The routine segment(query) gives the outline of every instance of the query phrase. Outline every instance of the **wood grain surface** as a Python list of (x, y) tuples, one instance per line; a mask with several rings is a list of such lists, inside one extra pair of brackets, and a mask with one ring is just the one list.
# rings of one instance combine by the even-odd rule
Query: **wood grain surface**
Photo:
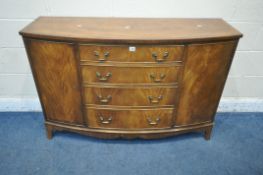
[(182, 79), (179, 105), (176, 120), (176, 126), (185, 125), (205, 122), (213, 120), (223, 89), (227, 76), (232, 61), (233, 55), (237, 44), (236, 40), (231, 42), (220, 43), (212, 44), (202, 44), (190, 45), (189, 47)]
[(228, 39), (235, 39), (239, 38), (243, 35), (221, 19), (199, 19), (165, 18), (161, 19), (155, 18), (105, 18), (71, 17), (39, 17), (32, 23), (19, 32), (24, 36), (36, 38), (54, 39), (70, 41), (92, 42), (99, 43), (144, 43), (156, 43), (183, 42), (206, 41), (212, 41)]
[(129, 45), (131, 46), (123, 45), (80, 45), (79, 47), (80, 57), (81, 61), (85, 61), (102, 62), (106, 63), (109, 62), (132, 62), (130, 63), (137, 62), (145, 63), (168, 62), (182, 62), (184, 50), (184, 45), (168, 45), (164, 46), (160, 45), (149, 45), (151, 46), (143, 45)]
[(129, 106), (133, 107), (138, 106), (157, 106), (168, 105), (172, 106), (175, 104), (176, 96), (176, 87), (168, 87), (164, 88), (152, 87), (122, 88), (119, 87), (115, 88), (110, 88), (103, 86), (101, 87), (89, 87), (85, 88), (85, 103), (87, 104), (108, 105), (125, 106)]
[(51, 42), (46, 42), (34, 40), (28, 40), (27, 52), (29, 54), (36, 83), (38, 84), (40, 99), (42, 102), (46, 115), (47, 120), (65, 122), (79, 124), (83, 124), (83, 119), (81, 107), (80, 88), (80, 83), (78, 79), (77, 67), (77, 63), (74, 54), (73, 44), (66, 44)]
[(215, 115), (237, 45), (238, 41), (242, 34), (221, 19), (157, 19), (113, 18), (58, 17), (40, 17), (20, 32), (23, 36), (32, 71), (46, 120), (47, 137), (51, 139), (55, 131), (70, 131), (101, 138), (160, 138), (188, 132), (203, 132), (206, 140), (210, 139)]
[(112, 129), (116, 128), (123, 129), (145, 129), (164, 128), (168, 128), (172, 126), (172, 123), (173, 109), (163, 109), (141, 110), (123, 110), (117, 109), (113, 110), (103, 109), (98, 109), (88, 108), (88, 112), (87, 116), (89, 116), (87, 119), (88, 126), (91, 128), (105, 128)]
[(100, 65), (89, 65), (81, 66), (81, 70), (83, 78), (83, 82), (86, 83), (127, 83), (131, 84), (142, 83), (148, 84), (146, 83), (176, 83), (178, 80), (178, 76), (180, 72), (181, 66), (176, 66), (160, 67), (159, 68), (157, 64), (156, 67), (142, 67), (144, 66), (136, 67), (129, 66), (123, 67), (117, 67), (117, 65), (113, 66), (105, 65), (98, 64)]

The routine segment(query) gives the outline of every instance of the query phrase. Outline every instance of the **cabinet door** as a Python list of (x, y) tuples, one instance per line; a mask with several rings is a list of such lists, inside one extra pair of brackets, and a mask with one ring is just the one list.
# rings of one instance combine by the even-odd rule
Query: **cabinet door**
[(218, 105), (224, 86), (229, 70), (234, 52), (238, 41), (233, 41), (231, 42), (226, 42), (210, 44), (194, 44), (188, 46), (187, 55), (181, 86), (180, 95), (180, 101), (178, 106), (178, 110), (176, 118), (176, 125), (184, 125), (195, 124), (212, 121)]
[(32, 70), (39, 95), (44, 113), (47, 120), (79, 124), (83, 124), (83, 120), (81, 108), (81, 99), (79, 78), (78, 74), (77, 65), (78, 64), (74, 54), (74, 45), (67, 43), (62, 43), (46, 41), (33, 40), (25, 39), (25, 42)]

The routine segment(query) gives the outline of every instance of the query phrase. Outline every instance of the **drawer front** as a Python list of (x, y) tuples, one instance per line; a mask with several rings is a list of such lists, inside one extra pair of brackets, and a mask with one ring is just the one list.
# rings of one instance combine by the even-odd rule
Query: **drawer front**
[(83, 61), (109, 62), (165, 62), (182, 62), (183, 57), (184, 47), (183, 45), (165, 46), (124, 46), (126, 45), (121, 46), (117, 46), (103, 45), (99, 46), (95, 45), (80, 45), (79, 47), (80, 55), (80, 59)]
[(168, 105), (174, 105), (176, 100), (176, 87), (160, 88), (120, 88), (98, 87), (86, 87), (85, 90), (85, 104), (108, 105), (131, 106), (147, 106)]
[(157, 109), (145, 110), (116, 110), (88, 108), (87, 109), (87, 113), (88, 119), (87, 117), (88, 126), (91, 128), (98, 128), (121, 129), (145, 129), (150, 128), (148, 129), (168, 128), (172, 126), (172, 122), (173, 110), (172, 108), (166, 108), (162, 109), (162, 108)]
[(125, 67), (103, 66), (96, 66), (84, 65), (86, 66), (81, 66), (81, 70), (83, 78), (84, 83), (129, 83), (133, 84), (138, 83), (177, 83), (180, 66), (158, 67)]

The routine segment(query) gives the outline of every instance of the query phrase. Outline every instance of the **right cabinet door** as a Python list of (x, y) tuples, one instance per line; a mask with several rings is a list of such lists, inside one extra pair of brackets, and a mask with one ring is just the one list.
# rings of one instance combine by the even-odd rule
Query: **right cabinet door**
[(175, 123), (176, 126), (184, 125), (197, 124), (205, 122), (213, 121), (214, 115), (216, 111), (224, 86), (229, 70), (238, 41), (232, 41), (228, 42), (225, 42), (205, 44), (193, 44), (188, 46), (185, 65), (183, 75), (182, 82), (178, 83), (181, 87), (180, 92), (180, 96)]

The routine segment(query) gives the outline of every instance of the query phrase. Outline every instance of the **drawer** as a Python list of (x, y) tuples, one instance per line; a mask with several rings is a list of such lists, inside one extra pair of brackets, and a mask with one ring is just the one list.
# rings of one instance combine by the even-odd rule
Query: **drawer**
[(84, 91), (85, 91), (84, 95), (85, 97), (84, 99), (86, 104), (107, 105), (131, 106), (145, 106), (168, 105), (174, 105), (176, 100), (176, 87), (160, 88), (150, 87), (152, 88), (147, 88), (143, 87), (139, 88), (126, 88), (92, 87), (86, 87)]
[(173, 110), (172, 108), (166, 108), (138, 110), (121, 110), (105, 109), (87, 108), (87, 118), (88, 126), (91, 128), (98, 128), (121, 129), (147, 129), (145, 128), (153, 129), (158, 128), (168, 128), (172, 126), (172, 122)]
[(114, 46), (108, 45), (80, 45), (79, 48), (80, 55), (80, 59), (83, 61), (108, 62), (182, 62), (183, 58), (184, 47), (183, 45), (153, 46), (134, 46), (118, 45), (120, 46), (112, 45)]
[(91, 65), (87, 65), (85, 66), (81, 66), (81, 70), (83, 78), (84, 83), (129, 83), (133, 84), (140, 83), (177, 83), (179, 75), (180, 66), (157, 67), (119, 67), (102, 65), (98, 66)]

